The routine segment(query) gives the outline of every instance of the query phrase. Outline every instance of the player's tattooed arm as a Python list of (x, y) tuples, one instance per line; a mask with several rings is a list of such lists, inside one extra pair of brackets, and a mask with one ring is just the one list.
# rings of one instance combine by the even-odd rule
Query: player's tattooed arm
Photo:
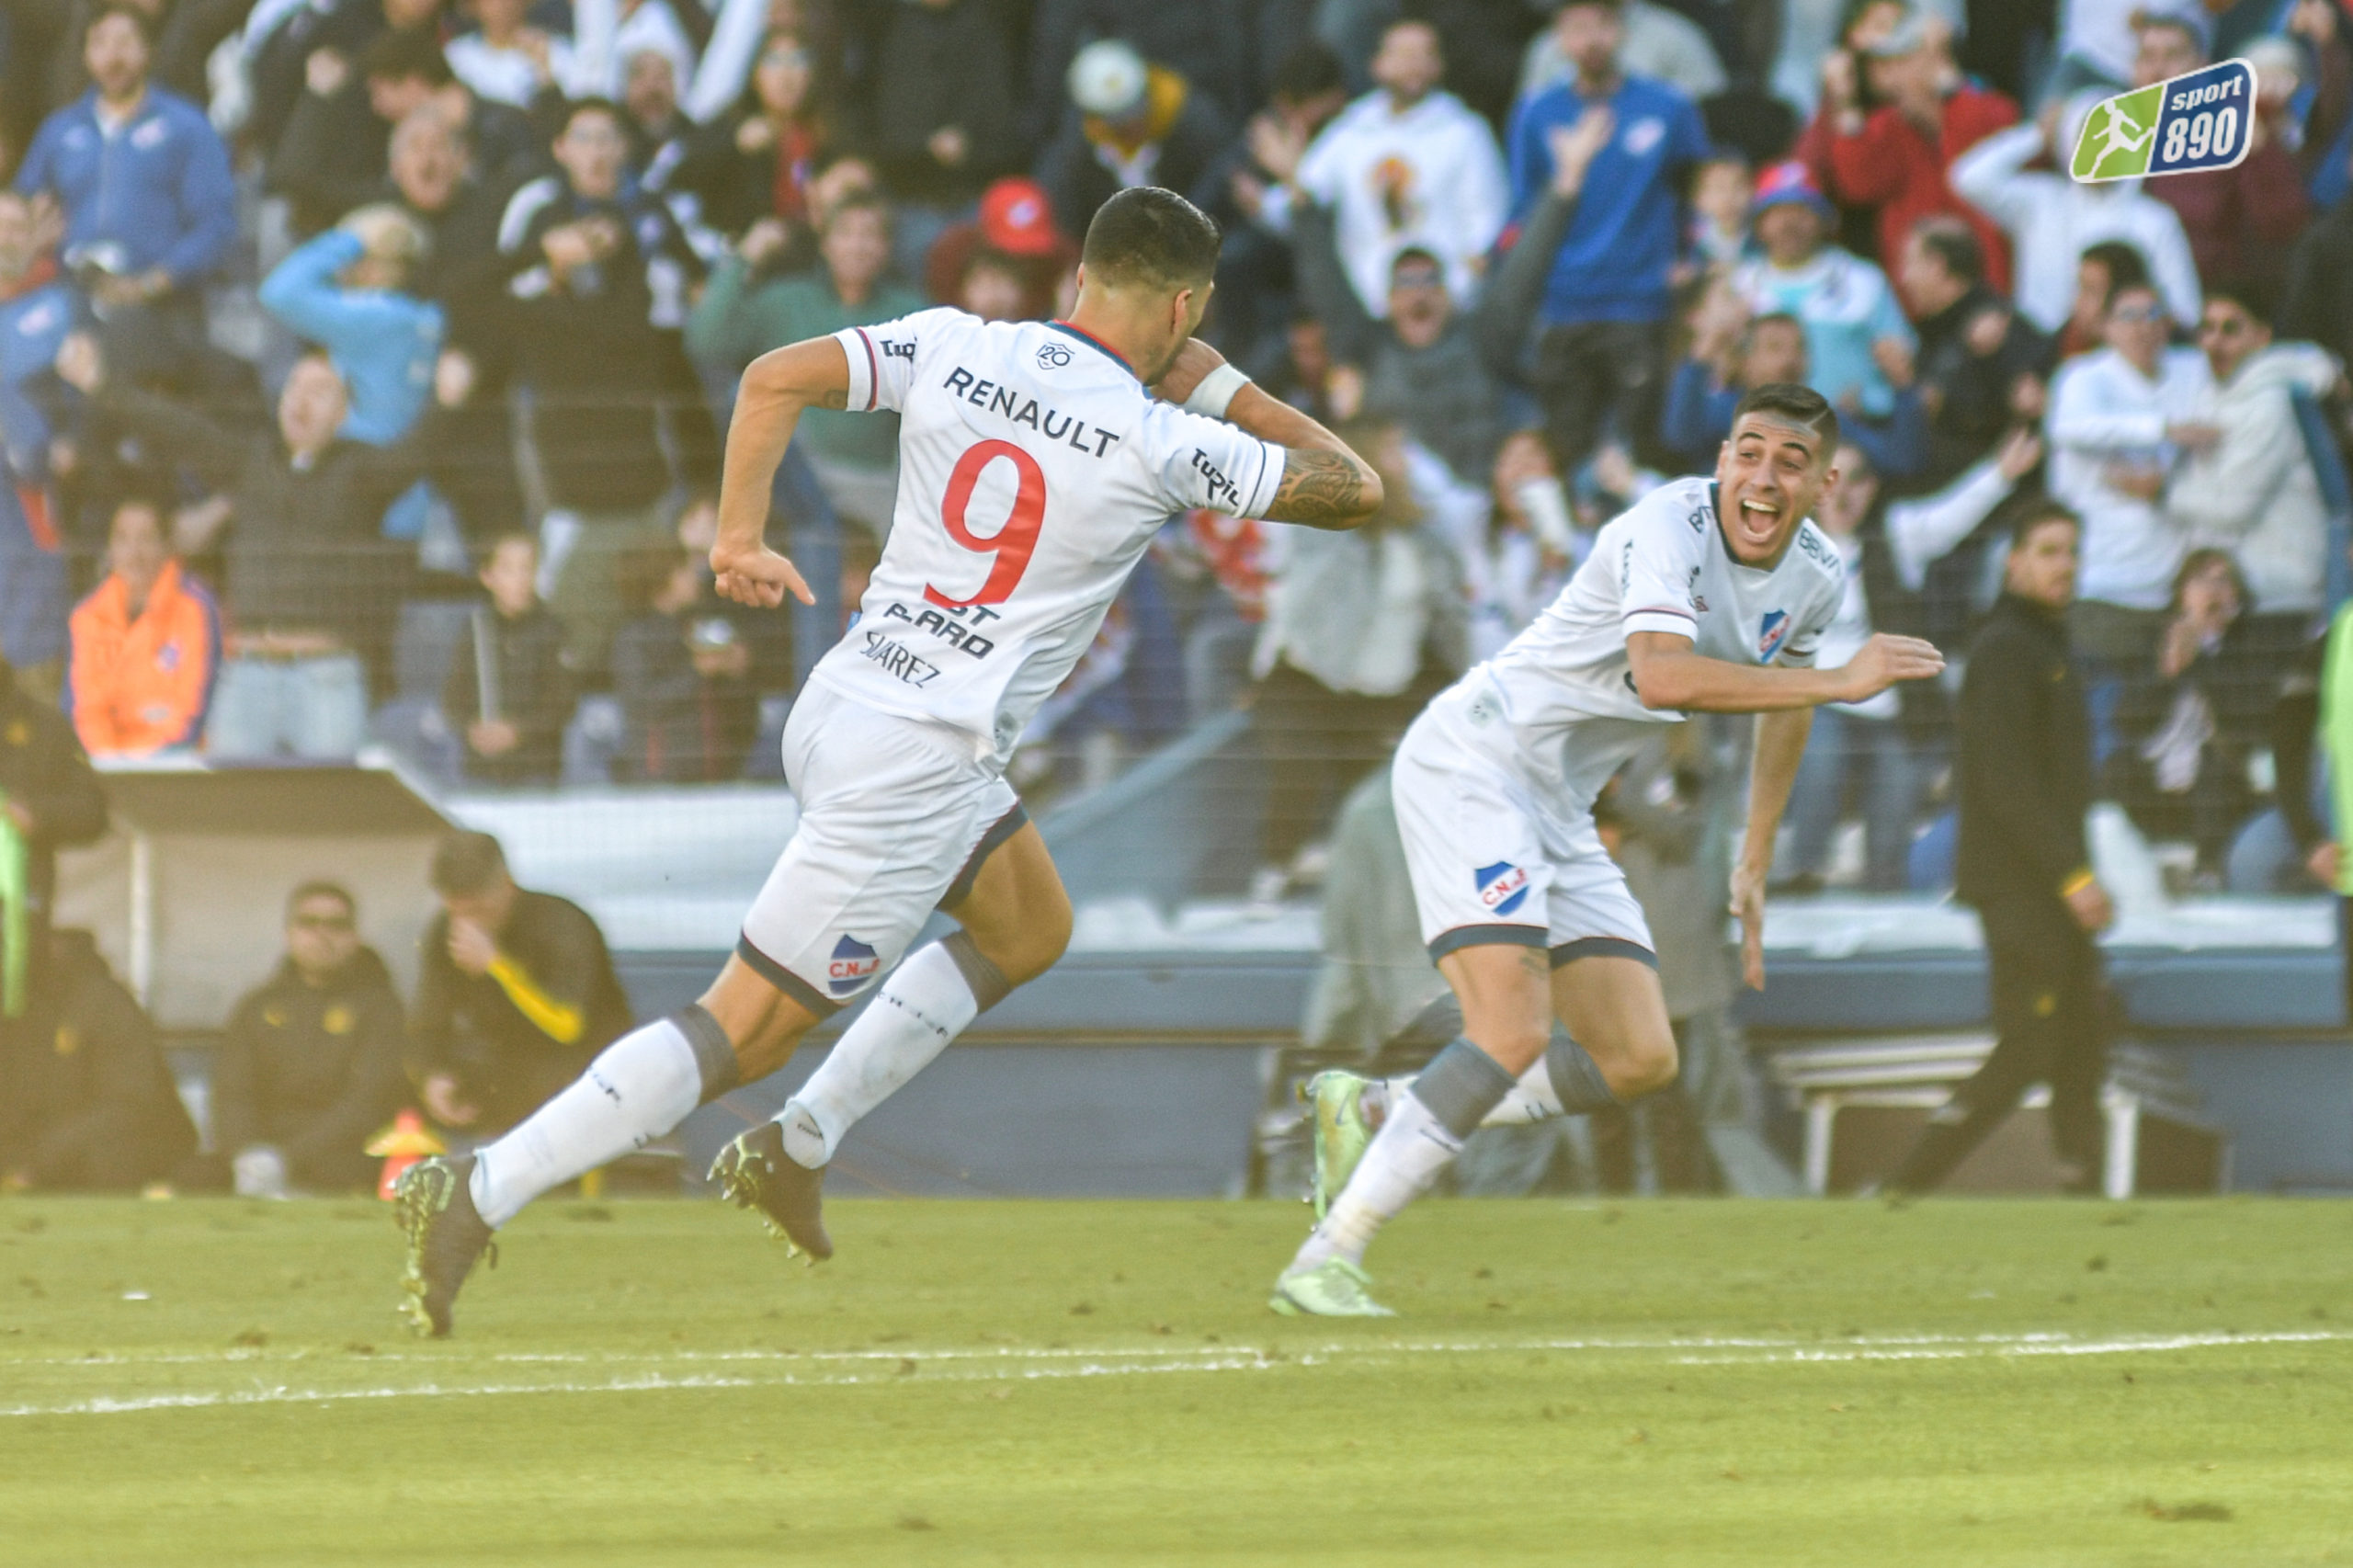
[(1351, 528), (1379, 509), (1382, 500), (1382, 484), (1377, 473), (1351, 453), (1301, 447), (1286, 449), (1283, 473), (1267, 516), (1269, 519), (1330, 528)]

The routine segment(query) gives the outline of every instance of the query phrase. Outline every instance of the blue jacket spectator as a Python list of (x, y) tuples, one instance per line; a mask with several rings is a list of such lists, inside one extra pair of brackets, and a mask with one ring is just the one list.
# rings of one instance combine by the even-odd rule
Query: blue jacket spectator
[(26, 196), (50, 195), (65, 213), (64, 258), (69, 267), (99, 268), (121, 295), (107, 302), (141, 303), (199, 283), (216, 267), (235, 233), (235, 191), (227, 150), (200, 108), (147, 83), (148, 43), (139, 22), (128, 10), (102, 9), (84, 32), (85, 61), (95, 85), (90, 93), (45, 119), (15, 178), (16, 189)]
[(1705, 129), (1694, 106), (1664, 84), (1622, 74), (1617, 59), (1626, 33), (1617, 0), (1570, 0), (1555, 23), (1554, 39), (1575, 69), (1574, 79), (1530, 96), (1516, 112), (1507, 140), (1514, 214), (1523, 223), (1537, 213), (1546, 199), (1575, 200), (1574, 214), (1552, 260), (1538, 313), (1541, 330), (1531, 380), (1543, 403), (1548, 442), (1564, 470), (1580, 465), (1609, 429), (1622, 441), (1647, 443), (1655, 426), (1664, 357), (1664, 323), (1669, 308), (1669, 274), (1679, 246), (1680, 176), (1711, 151)]
[(370, 445), (386, 447), (406, 436), (428, 405), (445, 327), (442, 307), (401, 291), (412, 270), (423, 257), (426, 243), (422, 228), (402, 210), (387, 205), (362, 210), (292, 252), (265, 279), (257, 295), (263, 307), (296, 333), (324, 347), (349, 390), (350, 407), (341, 435)]

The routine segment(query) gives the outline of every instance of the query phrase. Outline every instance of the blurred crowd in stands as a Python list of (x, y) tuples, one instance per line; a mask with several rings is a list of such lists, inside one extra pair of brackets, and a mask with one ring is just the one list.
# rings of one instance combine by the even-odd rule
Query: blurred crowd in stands
[[(1820, 517), (1850, 571), (1833, 661), (1877, 629), (1926, 634), (1955, 654), (1992, 597), (2010, 511), (2049, 493), (2084, 517), (2082, 598), (2070, 627), (2090, 678), (2102, 787), (2150, 836), (2184, 845), (2187, 885), (2297, 887), (2312, 811), (2271, 812), (2273, 710), (2345, 578), (2344, 360), (2353, 337), (2353, 19), (2330, 0), (13, 0), (0, 17), (0, 644), (26, 694), (62, 708), (94, 756), (193, 750), (237, 762), (350, 756), (376, 744), (468, 788), (774, 778), (781, 718), (807, 660), (840, 631), (893, 519), (892, 418), (813, 411), (779, 482), (774, 539), (824, 577), (817, 611), (753, 613), (717, 599), (703, 563), (733, 379), (768, 347), (945, 301), (993, 319), (1057, 314), (1071, 301), (1077, 236), (1109, 193), (1142, 182), (1187, 192), (1226, 233), (1209, 337), (1272, 389), (1344, 430), (1389, 478), (1387, 511), (1356, 535), (1317, 536), (1204, 514), (1172, 518), (1086, 659), (1033, 726), (1016, 778), (1031, 792), (1097, 781), (1195, 722), (1247, 704), (1274, 776), (1256, 893), (1271, 900), (1318, 880), (1336, 809), (1426, 698), (1539, 612), (1615, 510), (1661, 477), (1707, 467), (1745, 387), (1805, 381), (1842, 411), (1844, 482)], [(1823, 713), (1792, 811), (1781, 886), (1935, 887), (1949, 881), (1949, 698), (1933, 687)], [(2249, 60), (2258, 81), (2254, 151), (2228, 171), (2082, 186), (2061, 167), (2096, 99), (2228, 56)]]

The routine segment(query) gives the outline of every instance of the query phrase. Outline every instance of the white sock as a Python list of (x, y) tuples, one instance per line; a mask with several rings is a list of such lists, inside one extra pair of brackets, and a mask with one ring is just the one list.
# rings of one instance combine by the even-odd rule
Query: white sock
[(676, 1022), (666, 1017), (642, 1026), (606, 1048), (579, 1077), (507, 1133), (477, 1152), (470, 1192), (482, 1217), (494, 1227), (503, 1225), (536, 1196), (644, 1145), (671, 1131), (699, 1105), (703, 1082), (695, 1051)]
[[(1566, 1115), (1547, 1062), (1541, 1059), (1522, 1074), (1503, 1100), (1482, 1119), (1481, 1127), (1524, 1126)], [(1367, 1089), (1367, 1108), (1376, 1116), (1385, 1115), (1388, 1108), (1402, 1104), (1413, 1086), (1414, 1077), (1404, 1076), (1380, 1081)]]
[(910, 956), (885, 980), (871, 1002), (835, 1045), (824, 1062), (775, 1119), (783, 1126), (787, 1155), (809, 1169), (829, 1163), (848, 1130), (923, 1069), (978, 1016), (980, 1003), (947, 946), (935, 941)]
[(1347, 1186), (1295, 1258), (1290, 1271), (1312, 1268), (1336, 1256), (1358, 1264), (1377, 1231), (1426, 1190), (1463, 1145), (1411, 1092), (1393, 1096), (1386, 1121), (1369, 1147)]

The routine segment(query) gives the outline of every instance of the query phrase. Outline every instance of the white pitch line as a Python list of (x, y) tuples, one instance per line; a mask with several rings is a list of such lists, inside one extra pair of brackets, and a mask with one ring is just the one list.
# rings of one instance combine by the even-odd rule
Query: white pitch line
[[(1513, 1342), (1335, 1344), (1294, 1350), (1160, 1348), (977, 1352), (721, 1353), (733, 1358), (785, 1361), (892, 1360), (899, 1369), (881, 1374), (838, 1373), (771, 1377), (646, 1374), (601, 1381), (320, 1389), (276, 1387), (118, 1398), (104, 1396), (56, 1404), (0, 1407), (0, 1418), (124, 1414), (157, 1410), (392, 1399), (661, 1392), (701, 1389), (870, 1386), (903, 1383), (932, 1364), (949, 1363), (944, 1374), (934, 1368), (925, 1381), (997, 1383), (1083, 1378), (1272, 1370), (1347, 1362), (1375, 1364), (1419, 1356), (1504, 1353), (1688, 1350), (1704, 1341), (1532, 1340)], [(2334, 1343), (2353, 1335), (2326, 1330), (2272, 1333), (2133, 1335), (2080, 1341), (2046, 1334), (2014, 1336), (1904, 1336), (1825, 1346), (1779, 1342), (1718, 1341), (1719, 1354), (1674, 1356), (1671, 1365), (1723, 1366), (2143, 1354), (2237, 1346)], [(681, 1352), (663, 1359), (688, 1362), (718, 1358)], [(1023, 1366), (1049, 1356), (1068, 1359)]]

